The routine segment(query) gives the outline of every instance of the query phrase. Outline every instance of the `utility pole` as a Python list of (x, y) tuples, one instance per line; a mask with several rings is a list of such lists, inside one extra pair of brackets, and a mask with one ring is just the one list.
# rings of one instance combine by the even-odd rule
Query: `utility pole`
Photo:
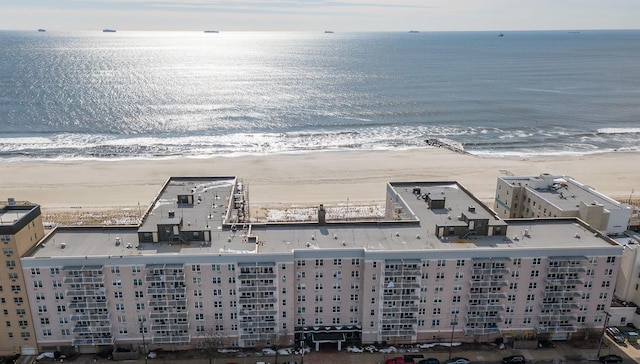
[(458, 314), (454, 315), (454, 318), (451, 324), (452, 324), (452, 329), (450, 339), (449, 351), (449, 355), (448, 359), (450, 360), (452, 356), (452, 346), (454, 334), (455, 327), (457, 323), (457, 315)]
[(143, 318), (140, 322), (140, 331), (142, 335), (142, 343), (143, 341), (142, 349), (144, 356), (144, 358), (145, 364), (147, 364), (147, 354), (145, 337), (144, 333), (145, 329), (144, 324), (146, 320), (147, 319), (143, 317)]
[(600, 357), (602, 344), (605, 336), (606, 330), (610, 315), (608, 312), (605, 312), (606, 315), (601, 336), (599, 343), (596, 359)]

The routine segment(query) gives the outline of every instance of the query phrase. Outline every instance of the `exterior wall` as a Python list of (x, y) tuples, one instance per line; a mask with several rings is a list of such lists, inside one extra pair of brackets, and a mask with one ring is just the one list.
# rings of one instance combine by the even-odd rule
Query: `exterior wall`
[(640, 246), (637, 244), (626, 244), (621, 260), (621, 264), (616, 283), (616, 295), (620, 300), (629, 302), (640, 303)]
[(40, 240), (45, 236), (39, 206), (20, 206), (15, 208), (31, 210), (23, 218), (11, 224), (0, 227), (0, 245), (3, 250), (3, 261), (0, 265), (0, 303), (3, 321), (0, 325), (4, 329), (0, 331), (0, 356), (18, 354), (23, 351), (28, 352), (36, 347), (36, 337), (29, 305), (28, 292), (31, 286), (25, 284), (25, 277), (22, 270), (20, 258)]
[[(105, 342), (142, 344), (141, 324), (146, 330), (144, 340), (149, 349), (161, 348), (173, 350), (207, 346), (213, 341), (222, 346), (292, 345), (297, 329), (356, 326), (363, 343), (386, 342), (393, 344), (446, 341), (454, 328), (454, 339), (462, 341), (491, 340), (502, 335), (546, 335), (558, 339), (566, 338), (583, 328), (602, 326), (613, 295), (614, 281), (620, 262), (619, 256), (596, 255), (584, 256), (585, 252), (574, 249), (573, 255), (563, 252), (557, 257), (540, 256), (538, 252), (517, 251), (492, 252), (493, 258), (470, 257), (466, 251), (438, 259), (439, 252), (402, 253), (384, 258), (373, 256), (362, 258), (299, 258), (287, 257), (271, 262), (237, 262), (205, 263), (193, 257), (182, 257), (183, 263), (164, 264), (152, 257), (141, 257), (133, 266), (130, 260), (113, 257), (109, 260), (85, 259), (86, 266), (100, 273), (94, 281), (104, 283), (105, 321), (86, 321), (91, 331), (106, 330)], [(31, 274), (31, 268), (24, 269), (31, 305), (35, 319), (35, 332), (40, 346), (73, 345), (82, 351), (85, 346), (78, 342), (78, 331), (87, 330), (79, 324), (76, 297), (70, 284), (74, 265), (52, 259), (38, 258), (39, 274)], [(172, 282), (177, 280), (184, 283), (184, 297), (162, 297), (169, 285), (163, 284), (164, 293), (153, 290), (152, 282)], [(173, 313), (184, 313), (185, 321), (174, 321), (169, 314), (164, 322), (156, 317), (163, 306)], [(161, 278), (153, 273), (158, 266), (171, 266), (175, 273)], [(268, 295), (250, 295), (261, 292), (273, 292)], [(242, 270), (247, 267), (258, 267), (260, 270)], [(174, 325), (165, 331), (162, 325)], [(250, 305), (267, 305), (256, 309)]]
[(537, 188), (546, 188), (552, 185), (552, 176), (543, 173), (542, 177), (530, 177), (527, 182), (515, 182), (511, 183), (509, 179), (498, 178), (494, 208), (498, 216), (505, 219), (512, 218), (578, 217), (597, 229), (611, 235), (623, 234), (626, 229), (633, 210), (626, 205), (621, 204), (596, 191), (589, 187), (572, 180), (572, 184), (585, 189), (598, 198), (606, 200), (620, 207), (612, 209), (602, 209), (602, 206), (590, 206), (591, 201), (578, 201), (580, 205), (570, 210), (562, 210), (531, 190)]

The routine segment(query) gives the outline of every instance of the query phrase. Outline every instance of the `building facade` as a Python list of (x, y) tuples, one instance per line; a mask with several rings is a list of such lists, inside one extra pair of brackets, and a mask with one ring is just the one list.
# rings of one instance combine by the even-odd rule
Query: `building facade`
[(633, 207), (618, 202), (598, 192), (591, 187), (582, 184), (567, 176), (552, 175), (544, 173), (538, 176), (499, 176), (497, 183), (494, 209), (500, 217), (505, 219), (516, 218), (543, 218), (576, 217), (586, 222), (595, 228), (609, 235), (621, 235), (626, 231), (633, 211)]
[(0, 243), (2, 250), (4, 263), (0, 264), (0, 304), (4, 321), (1, 325), (3, 334), (0, 340), (0, 356), (7, 356), (17, 354), (30, 354), (36, 351), (36, 337), (27, 294), (31, 287), (25, 283), (25, 277), (20, 258), (24, 255), (44, 237), (44, 230), (39, 206), (31, 204), (17, 204), (12, 201), (0, 209)]
[(27, 287), (39, 350), (71, 347), (81, 352), (91, 352), (115, 345), (173, 350), (190, 348), (292, 346), (303, 341), (312, 346), (386, 342), (390, 344), (448, 341), (453, 332), (455, 341), (488, 341), (500, 337), (567, 339), (581, 330), (602, 329), (611, 301), (623, 247), (580, 220), (571, 218), (502, 220), (457, 182), (388, 183), (386, 217), (378, 221), (326, 221), (324, 206), (318, 208), (318, 220), (299, 223), (258, 223), (247, 219), (248, 201), (242, 182), (232, 177), (170, 178), (146, 213), (139, 227), (88, 227), (58, 228), (20, 260)]

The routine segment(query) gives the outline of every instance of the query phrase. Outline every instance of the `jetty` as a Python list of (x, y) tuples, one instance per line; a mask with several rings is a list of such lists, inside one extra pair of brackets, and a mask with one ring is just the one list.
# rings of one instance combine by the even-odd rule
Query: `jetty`
[(457, 147), (450, 143), (448, 143), (442, 140), (434, 138), (429, 138), (431, 139), (426, 139), (425, 141), (428, 146), (440, 148), (444, 148), (448, 149), (457, 153), (471, 155), (470, 153), (461, 148)]

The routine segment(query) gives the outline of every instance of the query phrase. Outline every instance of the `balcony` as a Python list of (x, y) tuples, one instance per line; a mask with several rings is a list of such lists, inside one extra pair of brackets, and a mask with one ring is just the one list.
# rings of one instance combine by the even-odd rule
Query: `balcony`
[(167, 320), (168, 319), (187, 319), (188, 317), (188, 311), (183, 311), (185, 312), (153, 312), (149, 314), (149, 318), (153, 320), (163, 319)]
[(384, 277), (420, 277), (422, 274), (420, 270), (394, 270), (390, 271), (385, 269), (384, 273)]
[(510, 274), (510, 269), (502, 267), (500, 268), (472, 268), (472, 275), (506, 275)]
[(180, 343), (189, 343), (190, 341), (190, 335), (178, 335), (174, 336), (153, 336), (152, 339), (152, 343), (155, 344), (159, 344)]
[(545, 268), (548, 273), (558, 273), (562, 274), (573, 273), (579, 273), (586, 272), (586, 268), (582, 266), (561, 266), (557, 267), (549, 266)]
[(68, 284), (104, 284), (104, 276), (80, 276), (78, 277), (65, 277), (63, 281), (63, 283)]
[(576, 303), (572, 302), (560, 302), (556, 303), (541, 303), (541, 309), (545, 310), (554, 309), (576, 309), (580, 307), (580, 305)]
[(494, 323), (502, 322), (502, 317), (500, 316), (466, 316), (465, 318), (467, 323), (472, 323), (476, 324), (481, 323), (491, 323), (496, 324)]
[(105, 288), (86, 288), (84, 289), (70, 289), (65, 291), (65, 295), (67, 296), (74, 297), (84, 297), (99, 296), (103, 296), (107, 293)]
[(110, 318), (110, 314), (96, 314), (87, 313), (83, 314), (75, 314), (71, 316), (71, 320), (74, 321), (87, 321), (96, 322), (100, 321), (109, 323)]
[(277, 275), (274, 273), (242, 273), (238, 275), (238, 279), (241, 280), (262, 279), (276, 279)]
[(562, 313), (558, 314), (548, 313), (542, 313), (538, 316), (540, 321), (556, 322), (575, 321), (578, 317), (569, 313)]
[(484, 292), (482, 293), (469, 293), (468, 296), (470, 300), (477, 299), (479, 300), (484, 299), (504, 299), (508, 298), (506, 293), (498, 292)]
[(505, 309), (505, 305), (497, 304), (473, 304), (469, 303), (468, 305), (468, 309), (472, 311), (485, 312), (500, 311), (504, 311)]
[(573, 278), (545, 278), (544, 281), (547, 285), (554, 286), (564, 287), (569, 286), (583, 285), (584, 284), (584, 280), (583, 279)]
[(186, 287), (150, 287), (148, 288), (147, 289), (147, 294), (152, 295), (160, 295), (181, 294), (185, 294), (186, 292)]
[(111, 325), (106, 325), (104, 326), (77, 326), (73, 328), (73, 333), (91, 334), (94, 333), (110, 333), (112, 328)]
[(148, 303), (149, 307), (186, 307), (187, 303), (187, 299), (177, 300), (171, 300), (155, 299), (153, 300), (149, 300)]
[(276, 291), (276, 287), (274, 286), (242, 286), (237, 290), (240, 292), (274, 292)]
[(75, 338), (72, 342), (74, 346), (79, 345), (113, 345), (116, 338), (110, 337), (107, 338)]
[(384, 336), (413, 336), (417, 334), (416, 330), (403, 328), (403, 329), (380, 330), (381, 335)]
[(258, 321), (242, 322), (241, 321), (239, 325), (241, 329), (254, 328), (254, 329), (265, 328), (274, 328), (278, 325), (277, 324), (274, 319), (274, 321)]
[(559, 298), (566, 299), (574, 297), (581, 297), (582, 293), (579, 291), (545, 291), (543, 292), (543, 296), (546, 300), (546, 298)]
[(505, 280), (492, 280), (489, 279), (485, 280), (473, 280), (469, 282), (471, 288), (487, 288), (504, 287), (508, 286), (508, 282)]
[(146, 275), (145, 278), (146, 282), (184, 282), (185, 280), (185, 276), (184, 274), (174, 275), (158, 275), (153, 274), (149, 275)]
[(72, 302), (68, 304), (68, 308), (71, 309), (107, 309), (108, 305), (107, 301), (99, 302), (81, 302), (75, 301), (77, 302)]
[(184, 331), (189, 330), (189, 323), (171, 323), (167, 324), (152, 324), (150, 328), (151, 331), (156, 331), (154, 332), (163, 331)]

